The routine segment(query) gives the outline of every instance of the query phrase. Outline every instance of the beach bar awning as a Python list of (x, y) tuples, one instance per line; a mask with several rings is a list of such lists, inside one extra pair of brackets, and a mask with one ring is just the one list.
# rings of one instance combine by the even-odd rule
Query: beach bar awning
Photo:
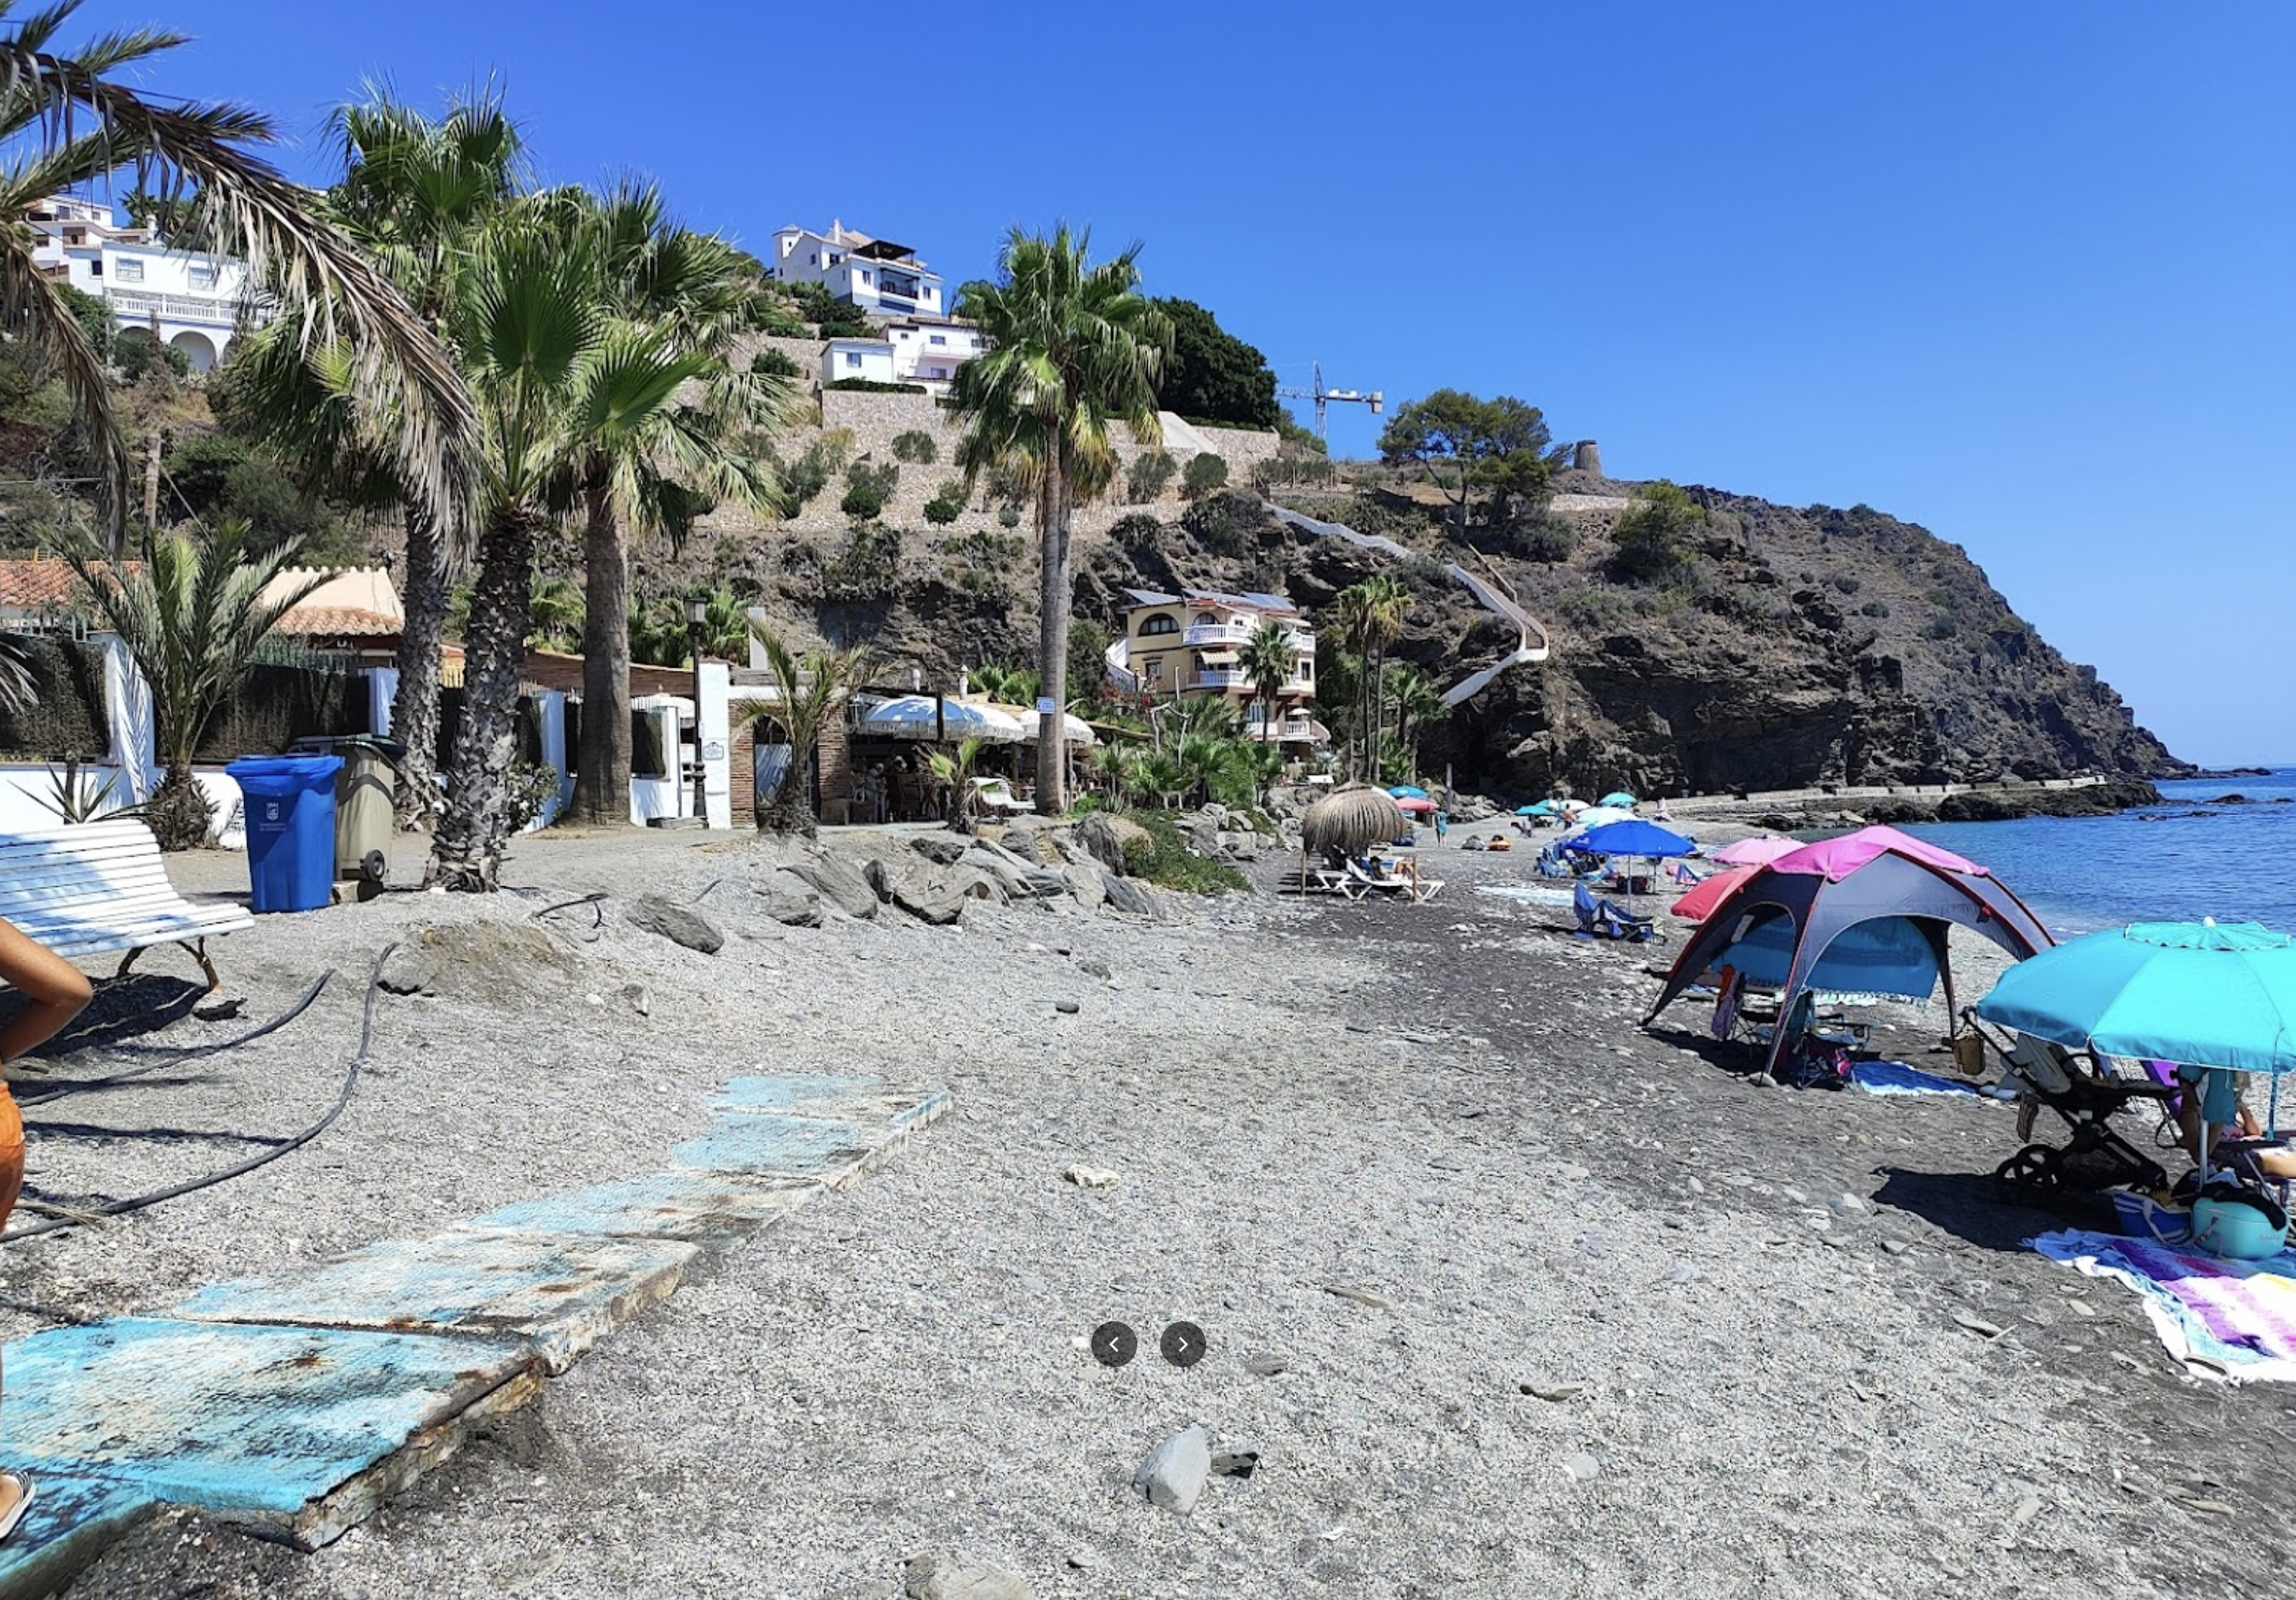
[(864, 735), (887, 739), (930, 742), (979, 738), (991, 743), (1019, 743), (1028, 737), (1017, 718), (981, 703), (919, 693), (893, 697), (862, 712), (857, 729)]

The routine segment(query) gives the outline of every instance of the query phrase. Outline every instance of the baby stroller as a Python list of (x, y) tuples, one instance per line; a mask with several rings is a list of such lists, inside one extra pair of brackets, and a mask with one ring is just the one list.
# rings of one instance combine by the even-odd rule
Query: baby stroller
[[(2021, 1034), (2003, 1038), (1989, 1032), (1966, 1010), (1963, 1021), (2002, 1062), (2002, 1084), (2019, 1094), (2018, 1136), (2024, 1144), (1996, 1169), (1996, 1181), (2005, 1197), (2032, 1202), (2058, 1198), (2066, 1191), (2095, 1193), (2121, 1187), (2166, 1189), (2169, 1176), (2158, 1161), (2122, 1136), (2112, 1126), (2113, 1118), (2134, 1104), (2147, 1104), (2157, 1116), (2178, 1091), (2147, 1077), (2127, 1076), (2109, 1064), (2071, 1053), (2051, 1042)], [(2046, 1110), (2065, 1128), (2062, 1144), (2035, 1137), (2036, 1124)]]

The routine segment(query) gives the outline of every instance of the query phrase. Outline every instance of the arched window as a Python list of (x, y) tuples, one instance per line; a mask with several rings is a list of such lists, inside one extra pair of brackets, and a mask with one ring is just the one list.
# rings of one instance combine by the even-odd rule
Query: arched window
[(1201, 627), (1217, 626), (1218, 619), (1212, 612), (1207, 611), (1198, 611), (1193, 619), (1193, 625)]
[(1174, 634), (1180, 631), (1177, 619), (1171, 614), (1160, 612), (1149, 616), (1143, 623), (1140, 630), (1143, 637)]

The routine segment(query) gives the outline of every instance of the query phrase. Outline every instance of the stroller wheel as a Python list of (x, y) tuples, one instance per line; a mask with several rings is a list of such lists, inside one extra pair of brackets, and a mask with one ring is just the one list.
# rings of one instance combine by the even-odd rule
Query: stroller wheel
[(1997, 1186), (2003, 1198), (2012, 1202), (2032, 1202), (2052, 1194), (2063, 1185), (2061, 1153), (2054, 1147), (2036, 1145), (2024, 1147), (2001, 1164), (1995, 1174)]

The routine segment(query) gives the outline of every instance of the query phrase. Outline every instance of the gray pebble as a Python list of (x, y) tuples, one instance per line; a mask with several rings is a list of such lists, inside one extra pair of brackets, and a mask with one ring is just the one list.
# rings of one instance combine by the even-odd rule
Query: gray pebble
[(1061, 1014), (1078, 1014), (1080, 1011), (1080, 1003), (1071, 999), (1059, 999), (1054, 1002), (1054, 1010)]
[(1584, 1482), (1592, 1481), (1601, 1474), (1601, 1465), (1597, 1457), (1589, 1453), (1579, 1452), (1564, 1458), (1562, 1465), (1567, 1474), (1576, 1481)]
[(1208, 1436), (1201, 1425), (1193, 1425), (1163, 1440), (1143, 1461), (1135, 1474), (1134, 1483), (1152, 1504), (1185, 1515), (1192, 1511), (1205, 1485), (1211, 1466)]

